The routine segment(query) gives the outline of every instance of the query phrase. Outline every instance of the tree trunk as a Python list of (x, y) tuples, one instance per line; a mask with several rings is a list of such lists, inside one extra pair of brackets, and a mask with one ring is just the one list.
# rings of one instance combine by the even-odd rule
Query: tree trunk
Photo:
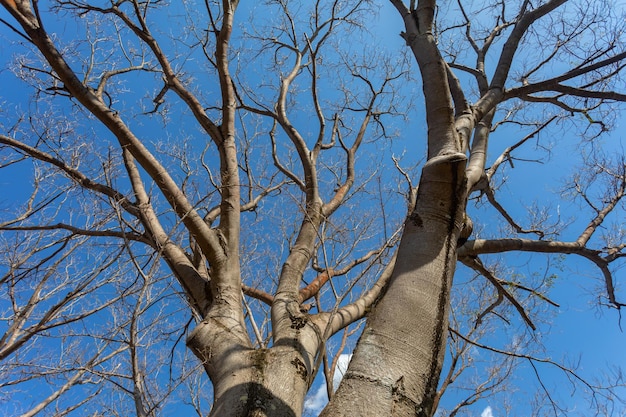
[(336, 394), (321, 415), (325, 417), (362, 416), (432, 416), (432, 401), (435, 395), (444, 356), (447, 334), (450, 289), (456, 262), (456, 244), (462, 221), (465, 203), (465, 155), (456, 153), (432, 158), (424, 167), (419, 187), (416, 207), (406, 221), (394, 271), (387, 290), (368, 318), (366, 329), (360, 339), (349, 367)]
[(222, 317), (215, 317), (202, 321), (189, 336), (187, 343), (196, 356), (201, 360), (213, 384), (214, 392), (214, 403), (209, 417), (301, 417), (303, 408), (304, 399), (313, 379), (315, 353), (319, 348), (319, 327), (309, 320), (299, 331), (298, 336), (289, 343), (282, 343), (267, 349), (253, 349), (236, 329), (236, 322), (227, 320)]

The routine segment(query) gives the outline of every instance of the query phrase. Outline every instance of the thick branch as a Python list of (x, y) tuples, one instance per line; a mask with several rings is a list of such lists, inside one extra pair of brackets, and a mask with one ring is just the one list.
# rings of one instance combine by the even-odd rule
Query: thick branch
[(209, 276), (202, 276), (180, 247), (172, 242), (168, 234), (163, 228), (151, 204), (150, 199), (145, 189), (138, 169), (130, 152), (125, 149), (123, 155), (125, 164), (141, 213), (140, 219), (157, 246), (161, 251), (162, 255), (174, 273), (187, 295), (193, 308), (203, 318), (212, 300), (210, 293), (207, 289)]
[(607, 292), (607, 296), (611, 304), (618, 309), (625, 305), (616, 299), (612, 275), (609, 269), (609, 262), (612, 258), (603, 258), (600, 251), (587, 248), (576, 242), (548, 241), (541, 241), (526, 239), (504, 239), (484, 240), (481, 239), (473, 241), (469, 241), (457, 250), (459, 257), (466, 256), (476, 256), (480, 254), (512, 252), (517, 251), (541, 253), (551, 253), (574, 254), (581, 256), (593, 262), (601, 271), (604, 279)]
[(503, 91), (513, 60), (514, 56), (523, 37), (529, 27), (536, 21), (565, 3), (568, 0), (551, 0), (529, 12), (523, 13), (513, 29), (503, 48), (493, 77), (491, 83), (490, 88), (498, 88)]
[(372, 308), (374, 304), (378, 301), (387, 285), (392, 275), (396, 259), (396, 255), (394, 255), (381, 274), (380, 278), (376, 282), (367, 292), (356, 301), (341, 308), (330, 315), (328, 323), (328, 328), (325, 334), (329, 337), (344, 328), (365, 316)]
[(457, 133), (454, 127), (454, 113), (448, 78), (448, 67), (441, 55), (432, 32), (432, 21), (434, 14), (435, 1), (419, 1), (416, 9), (410, 12), (401, 0), (391, 0), (403, 19), (406, 31), (402, 36), (412, 51), (419, 66), (423, 81), (422, 86), (425, 100), (428, 131), (428, 159), (440, 155), (453, 153), (461, 151)]

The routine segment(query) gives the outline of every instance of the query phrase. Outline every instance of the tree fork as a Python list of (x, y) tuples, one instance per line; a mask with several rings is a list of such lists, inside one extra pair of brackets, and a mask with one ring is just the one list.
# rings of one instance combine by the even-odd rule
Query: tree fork
[(214, 313), (213, 318), (205, 319), (192, 331), (187, 340), (187, 345), (202, 363), (213, 384), (213, 405), (209, 417), (300, 417), (304, 406), (304, 400), (314, 376), (315, 356), (320, 348), (320, 327), (324, 324), (323, 320), (310, 320), (300, 330), (290, 344), (275, 345), (270, 348), (253, 349), (238, 332), (234, 320), (225, 320)]

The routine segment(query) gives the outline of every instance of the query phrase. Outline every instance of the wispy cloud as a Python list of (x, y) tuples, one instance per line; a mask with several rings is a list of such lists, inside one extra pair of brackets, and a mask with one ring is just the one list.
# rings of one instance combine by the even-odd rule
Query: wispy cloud
[[(316, 390), (310, 393), (305, 400), (304, 407), (304, 416), (317, 416), (328, 402), (328, 399), (326, 389), (326, 384), (324, 382), (318, 386)], [(337, 389), (346, 371), (351, 358), (352, 358), (352, 354), (342, 354), (338, 359), (333, 379), (333, 390)]]
[(487, 406), (483, 411), (481, 414), (481, 417), (494, 417), (492, 410), (493, 409), (489, 406)]
[(327, 403), (328, 399), (326, 391), (326, 387), (325, 383), (320, 384), (315, 392), (309, 394), (305, 400), (304, 407), (304, 416), (318, 416), (321, 411)]
[(333, 392), (337, 389), (344, 375), (347, 370), (349, 363), (353, 355), (351, 354), (341, 354), (338, 359), (334, 374), (333, 381)]

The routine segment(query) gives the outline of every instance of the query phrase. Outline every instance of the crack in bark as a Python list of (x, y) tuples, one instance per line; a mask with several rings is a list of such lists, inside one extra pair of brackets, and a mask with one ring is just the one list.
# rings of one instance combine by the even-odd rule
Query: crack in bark
[(409, 408), (415, 410), (416, 416), (421, 416), (423, 408), (417, 403), (412, 399), (405, 394), (404, 377), (402, 376), (391, 386), (392, 400), (392, 409), (391, 416), (395, 415), (396, 404), (400, 404), (404, 406), (400, 409), (403, 410), (408, 407)]
[(346, 372), (344, 375), (343, 379), (350, 380), (348, 379), (353, 379), (357, 380), (364, 381), (387, 388), (391, 389), (391, 385), (383, 383), (380, 379), (376, 378), (372, 378), (365, 375), (359, 374), (352, 372)]

